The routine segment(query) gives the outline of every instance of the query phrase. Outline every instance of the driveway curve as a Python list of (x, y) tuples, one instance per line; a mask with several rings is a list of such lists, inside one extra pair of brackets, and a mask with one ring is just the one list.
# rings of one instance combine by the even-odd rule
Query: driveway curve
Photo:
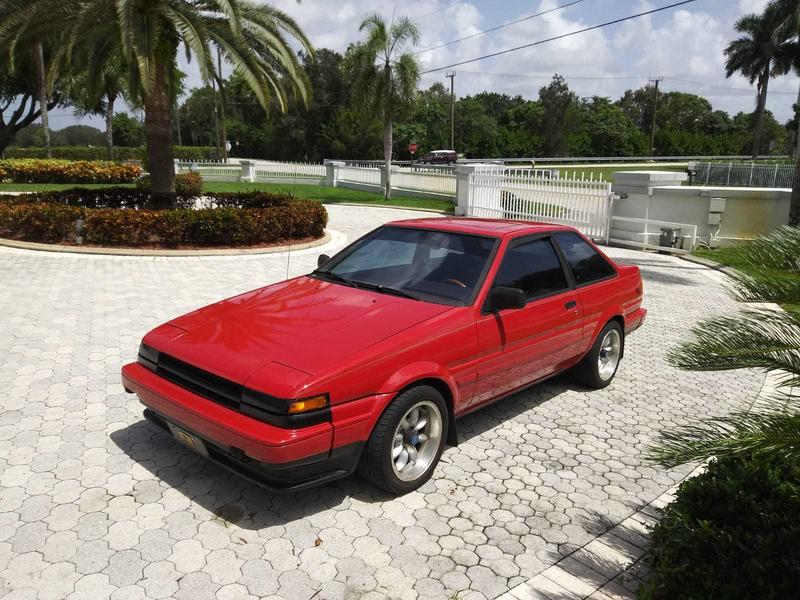
[(388, 220), (420, 216), (413, 211), (329, 205), (332, 240), (326, 247), (274, 255), (190, 258), (87, 256), (0, 249), (0, 596), (8, 598), (218, 599), (455, 598), (462, 600), (494, 598), (536, 574), (654, 499), (686, 474), (689, 468), (664, 471), (645, 464), (640, 454), (659, 430), (744, 406), (756, 396), (764, 377), (759, 372), (683, 373), (668, 367), (663, 356), (700, 318), (737, 310), (715, 272), (671, 257), (611, 248), (612, 258), (641, 266), (649, 314), (647, 324), (628, 340), (625, 359), (611, 387), (589, 393), (562, 376), (460, 420), (460, 446), (446, 450), (432, 480), (418, 492), (390, 500), (355, 477), (296, 495), (273, 496), (198, 458), (141, 418), (141, 405), (119, 385), (119, 366), (134, 359), (141, 335), (166, 319), (210, 302), (311, 270), (320, 252), (331, 253), (359, 235)]

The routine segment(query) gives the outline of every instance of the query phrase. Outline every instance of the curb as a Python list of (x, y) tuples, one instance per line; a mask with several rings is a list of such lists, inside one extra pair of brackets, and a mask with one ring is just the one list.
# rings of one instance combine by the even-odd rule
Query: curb
[(112, 248), (106, 247), (72, 246), (39, 243), (0, 238), (0, 247), (6, 247), (25, 250), (90, 255), (119, 256), (164, 257), (199, 257), (271, 254), (289, 251), (297, 251), (324, 245), (331, 241), (332, 237), (331, 232), (326, 229), (323, 236), (316, 240), (300, 244), (294, 244), (261, 248), (227, 248), (187, 250), (165, 249)]
[(351, 206), (358, 207), (381, 208), (397, 210), (402, 210), (418, 212), (424, 212), (450, 216), (454, 216), (453, 212), (443, 210), (427, 208), (418, 208), (405, 206), (391, 205), (385, 205), (366, 203), (342, 202), (323, 202), (323, 204), (334, 206)]
[(692, 263), (697, 264), (719, 271), (731, 276), (741, 275), (741, 273), (733, 267), (727, 266), (705, 258), (699, 257), (689, 254), (677, 255), (681, 259)]

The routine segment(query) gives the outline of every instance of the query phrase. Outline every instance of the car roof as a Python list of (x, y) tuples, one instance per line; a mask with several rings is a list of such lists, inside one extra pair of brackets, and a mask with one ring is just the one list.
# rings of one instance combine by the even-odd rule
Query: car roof
[(575, 231), (573, 228), (561, 225), (529, 221), (468, 217), (435, 217), (393, 221), (386, 224), (388, 226), (397, 226), (430, 229), (459, 233), (497, 237), (515, 236), (521, 234), (533, 234), (559, 230)]

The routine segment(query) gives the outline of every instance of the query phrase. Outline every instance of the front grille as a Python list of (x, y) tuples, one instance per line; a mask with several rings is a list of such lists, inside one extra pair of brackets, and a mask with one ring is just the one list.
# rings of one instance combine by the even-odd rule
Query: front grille
[(243, 386), (230, 381), (188, 364), (164, 353), (160, 353), (156, 371), (158, 375), (198, 395), (238, 411), (240, 408)]

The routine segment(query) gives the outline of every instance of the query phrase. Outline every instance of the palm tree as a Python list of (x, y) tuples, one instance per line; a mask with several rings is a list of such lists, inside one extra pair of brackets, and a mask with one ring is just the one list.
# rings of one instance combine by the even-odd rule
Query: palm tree
[(757, 82), (757, 89), (755, 119), (755, 127), (752, 146), (752, 157), (756, 158), (761, 150), (764, 116), (768, 87), (770, 78), (786, 74), (792, 66), (796, 55), (796, 48), (785, 43), (775, 35), (778, 19), (777, 12), (769, 6), (762, 15), (749, 14), (742, 17), (736, 22), (735, 29), (744, 35), (729, 43), (724, 52), (726, 56), (726, 76), (731, 77), (735, 72), (740, 72), (752, 83)]
[(44, 53), (43, 45), (39, 39), (33, 45), (34, 62), (36, 69), (37, 90), (42, 129), (47, 158), (51, 158), (52, 154), (50, 137), (49, 118), (49, 112), (48, 108), (49, 100), (47, 91), (46, 76)]
[[(769, 454), (792, 460), (800, 459), (800, 397), (791, 395), (792, 388), (800, 388), (800, 313), (749, 309), (738, 315), (713, 318), (704, 321), (694, 328), (695, 339), (680, 346), (669, 354), (669, 361), (677, 367), (690, 370), (713, 371), (746, 368), (758, 368), (780, 373), (778, 388), (774, 395), (760, 399), (747, 411), (740, 411), (660, 434), (661, 438), (649, 451), (650, 458), (667, 467), (692, 461), (737, 454)], [(737, 275), (735, 279), (736, 295), (742, 301), (800, 303), (800, 228), (784, 227), (756, 240), (747, 253), (747, 262), (765, 274), (756, 276)]]
[(128, 88), (140, 96), (144, 108), (148, 166), (154, 198), (169, 196), (174, 192), (172, 125), (173, 92), (177, 75), (176, 58), (181, 46), (190, 59), (195, 59), (204, 80), (209, 81), (216, 76), (212, 46), (217, 48), (245, 79), (264, 108), (273, 97), (282, 111), (286, 109), (290, 90), (294, 92), (307, 104), (310, 87), (296, 55), (291, 50), (288, 38), (295, 39), (306, 52), (313, 52), (310, 42), (292, 18), (270, 6), (245, 0), (0, 0), (0, 48), (13, 56), (36, 40), (49, 39), (56, 50), (50, 76), (56, 76), (58, 69), (70, 64), (79, 55), (89, 55), (88, 69), (98, 73), (118, 50), (128, 66)]
[[(775, 34), (779, 40), (796, 42), (800, 31), (800, 0), (774, 0), (768, 5), (768, 9), (774, 12), (778, 25), (775, 30)], [(800, 150), (795, 155), (795, 169), (790, 206), (789, 225), (796, 227), (800, 226)], [(800, 147), (800, 130), (799, 128), (798, 144)]]
[(391, 188), (392, 134), (393, 122), (413, 101), (420, 76), (419, 64), (412, 53), (401, 51), (403, 46), (409, 42), (416, 44), (419, 38), (417, 26), (406, 17), (393, 21), (389, 27), (377, 12), (363, 21), (359, 30), (367, 33), (366, 41), (357, 44), (349, 54), (347, 67), (353, 80), (353, 95), (355, 102), (382, 116), (384, 131), (383, 137), (385, 170), (385, 197), (390, 198)]

